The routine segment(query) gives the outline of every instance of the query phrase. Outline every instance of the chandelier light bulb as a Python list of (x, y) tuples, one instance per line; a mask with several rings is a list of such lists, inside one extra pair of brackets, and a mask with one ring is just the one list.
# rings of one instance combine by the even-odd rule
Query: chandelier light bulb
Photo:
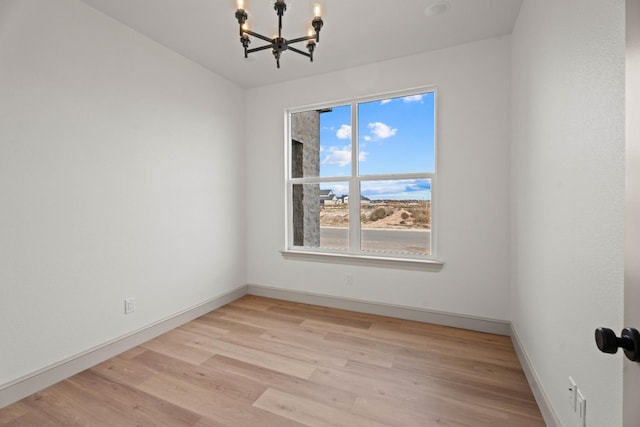
[(244, 7), (244, 0), (237, 0), (237, 9), (242, 9), (243, 11)]
[(321, 15), (321, 7), (319, 3), (316, 3), (314, 7), (314, 16), (316, 17), (320, 17)]

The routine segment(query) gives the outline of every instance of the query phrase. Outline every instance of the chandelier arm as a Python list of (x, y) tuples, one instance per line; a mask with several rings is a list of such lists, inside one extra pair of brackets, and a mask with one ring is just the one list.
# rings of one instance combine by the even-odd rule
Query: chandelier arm
[(316, 35), (311, 35), (313, 36), (307, 36), (296, 38), (297, 39), (288, 40), (288, 43), (291, 44), (300, 42), (305, 41), (316, 40)]
[(268, 44), (270, 45), (265, 45), (263, 46), (250, 49), (247, 50), (247, 54), (264, 50), (274, 47), (273, 46), (272, 44)]
[(287, 49), (292, 51), (307, 57), (311, 58), (311, 55), (308, 53), (290, 46)]
[(269, 43), (272, 43), (272, 39), (262, 35), (254, 32), (250, 30), (243, 30), (243, 33), (247, 34), (260, 39)]

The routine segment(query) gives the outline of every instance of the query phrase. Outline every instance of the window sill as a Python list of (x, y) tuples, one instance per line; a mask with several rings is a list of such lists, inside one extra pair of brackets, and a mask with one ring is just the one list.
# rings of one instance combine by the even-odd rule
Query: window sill
[(362, 255), (312, 252), (289, 250), (282, 250), (281, 253), (285, 259), (338, 264), (344, 264), (374, 267), (428, 271), (439, 272), (445, 264), (441, 261), (429, 259), (397, 258)]

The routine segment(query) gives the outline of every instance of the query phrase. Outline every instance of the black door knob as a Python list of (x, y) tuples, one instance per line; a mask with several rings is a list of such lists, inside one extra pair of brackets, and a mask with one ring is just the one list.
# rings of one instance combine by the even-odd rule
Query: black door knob
[(632, 361), (640, 362), (640, 332), (633, 328), (626, 328), (622, 330), (620, 337), (617, 337), (615, 333), (610, 329), (606, 328), (597, 328), (595, 332), (595, 338), (597, 347), (604, 353), (615, 354), (619, 348), (623, 348), (625, 354), (628, 359)]

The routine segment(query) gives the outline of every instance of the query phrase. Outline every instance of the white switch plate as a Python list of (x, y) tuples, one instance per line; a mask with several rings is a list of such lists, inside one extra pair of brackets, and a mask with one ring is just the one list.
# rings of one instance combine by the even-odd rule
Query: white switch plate
[(586, 427), (586, 399), (582, 394), (579, 389), (577, 392), (576, 399), (576, 405), (578, 418), (580, 421), (579, 425), (582, 427)]

